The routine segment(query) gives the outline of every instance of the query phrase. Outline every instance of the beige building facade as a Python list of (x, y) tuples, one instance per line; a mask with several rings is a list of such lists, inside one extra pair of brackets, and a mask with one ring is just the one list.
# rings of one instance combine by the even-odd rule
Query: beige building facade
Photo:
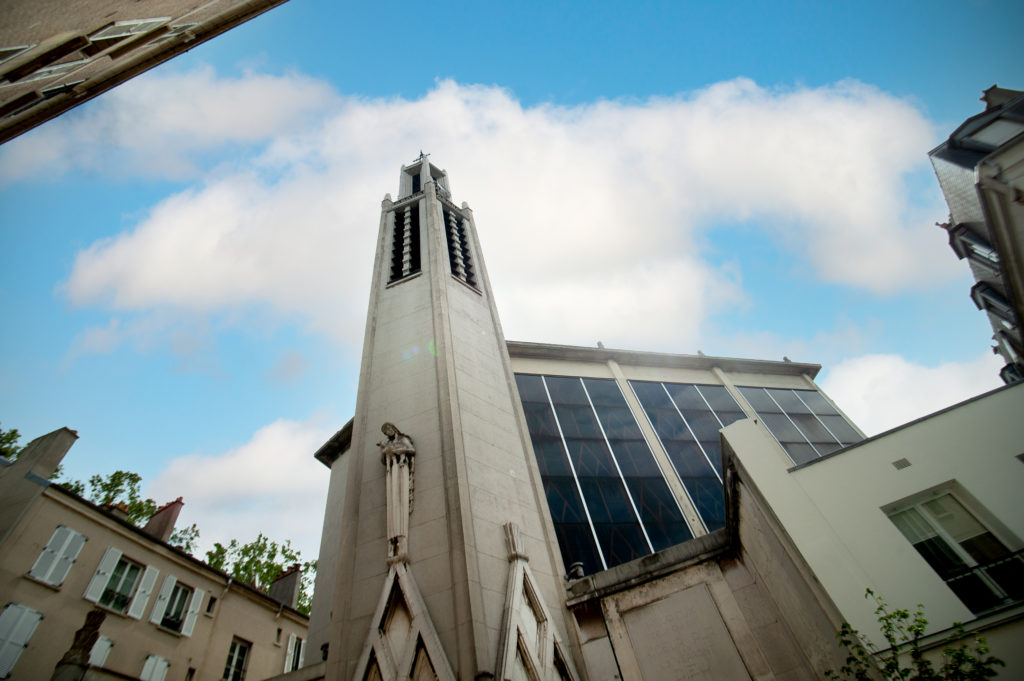
[(0, 677), (29, 681), (50, 679), (91, 611), (104, 613), (96, 641), (88, 643), (81, 664), (61, 667), (61, 679), (99, 678), (138, 679), (145, 681), (187, 681), (203, 679), (260, 680), (300, 667), (303, 661), (309, 619), (290, 604), (282, 603), (213, 569), (162, 540), (171, 534), (180, 500), (163, 507), (143, 530), (46, 480), (77, 436), (65, 428), (30, 443), (18, 460), (0, 469)]

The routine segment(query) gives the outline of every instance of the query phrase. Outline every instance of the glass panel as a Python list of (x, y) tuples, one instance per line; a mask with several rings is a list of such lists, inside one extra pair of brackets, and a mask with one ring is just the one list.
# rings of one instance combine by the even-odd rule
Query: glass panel
[(794, 391), (786, 389), (766, 389), (769, 394), (786, 413), (793, 414), (807, 414), (811, 413), (809, 408), (798, 398)]
[(682, 411), (689, 409), (697, 409), (706, 412), (708, 408), (701, 395), (695, 385), (666, 383), (665, 386), (672, 398), (678, 408)]
[(742, 411), (732, 396), (724, 386), (710, 385), (700, 385), (696, 387), (700, 393), (713, 410), (717, 413), (734, 411), (742, 413)]
[(838, 443), (836, 439), (825, 427), (818, 419), (815, 415), (808, 413), (790, 413), (791, 418), (802, 432), (807, 439), (813, 443), (818, 442)]
[(722, 456), (720, 439), (714, 439), (716, 440), (701, 441), (700, 446), (702, 447), (707, 459), (718, 474), (720, 478), (722, 474)]
[(795, 465), (799, 465), (817, 459), (818, 455), (817, 451), (809, 444), (802, 442), (786, 442), (781, 444), (789, 455)]
[(571, 477), (572, 475), (561, 439), (548, 437), (533, 436), (533, 445), (536, 458), (542, 476), (546, 478), (550, 477), (563, 476)]
[(739, 387), (739, 390), (748, 403), (758, 414), (773, 413), (779, 413), (779, 408), (768, 395), (764, 388)]
[(579, 562), (583, 563), (585, 575), (601, 571), (603, 567), (598, 553), (595, 547), (594, 538), (589, 525), (585, 523), (555, 523), (555, 530), (564, 565), (567, 572), (574, 562)]
[(799, 430), (785, 414), (773, 413), (760, 413), (761, 418), (772, 434), (780, 443), (784, 444), (788, 442), (798, 442), (803, 443), (807, 441)]
[(603, 551), (606, 561), (609, 566), (621, 564), (649, 554), (650, 551), (641, 531), (638, 523), (595, 523), (595, 529)]
[(996, 594), (992, 590), (978, 574), (967, 573), (953, 579), (947, 580), (947, 584), (962, 602), (974, 613), (979, 613), (1001, 605), (1003, 601), (1002, 597)]
[(812, 390), (793, 390), (807, 406), (815, 413), (819, 415), (837, 415), (838, 413), (830, 403), (818, 391)]
[(682, 410), (683, 416), (695, 436), (699, 440), (719, 440), (719, 431), (722, 427), (715, 415), (705, 407), (699, 410), (693, 409)]
[(536, 375), (516, 374), (515, 379), (520, 396), (523, 402), (540, 402), (547, 404), (548, 401), (541, 376)]
[(632, 495), (654, 549), (658, 551), (691, 539), (693, 535), (682, 516), (679, 506), (662, 477), (635, 477), (628, 480)]
[(820, 419), (839, 440), (843, 445), (857, 443), (864, 438), (840, 415), (819, 415)]

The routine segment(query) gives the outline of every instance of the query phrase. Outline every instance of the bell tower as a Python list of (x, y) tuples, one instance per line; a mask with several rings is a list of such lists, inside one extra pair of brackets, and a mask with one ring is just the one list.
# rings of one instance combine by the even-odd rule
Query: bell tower
[(535, 464), (472, 213), (467, 203), (455, 204), (447, 173), (423, 154), (400, 172), (397, 199), (383, 199), (356, 404), (346, 474), (331, 485), (344, 485), (341, 516), (328, 521), (340, 523), (332, 603), (315, 605), (332, 609), (326, 673), (327, 681), (365, 681), (369, 679), (533, 679), (543, 681), (578, 680), (571, 657), (561, 564)]

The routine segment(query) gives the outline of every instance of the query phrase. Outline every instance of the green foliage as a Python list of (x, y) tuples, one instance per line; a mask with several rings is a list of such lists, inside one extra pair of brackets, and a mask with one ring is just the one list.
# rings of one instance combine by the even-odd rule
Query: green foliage
[(16, 429), (4, 430), (0, 428), (0, 455), (4, 456), (13, 461), (16, 459), (22, 448), (18, 443), (20, 436), (20, 432)]
[(178, 528), (173, 531), (169, 538), (168, 543), (181, 549), (190, 554), (195, 554), (200, 533), (197, 526), (194, 522), (191, 526), (183, 528)]
[[(826, 671), (825, 678), (850, 681), (876, 681), (881, 678), (887, 681), (981, 681), (995, 677), (997, 673), (996, 667), (1005, 666), (1003, 661), (989, 654), (990, 650), (982, 637), (975, 635), (969, 639), (961, 624), (956, 624), (957, 639), (943, 650), (941, 665), (937, 670), (931, 660), (925, 658), (920, 642), (928, 624), (920, 604), (913, 614), (904, 609), (890, 610), (885, 600), (868, 588), (864, 597), (874, 599), (880, 631), (888, 644), (888, 648), (880, 652), (845, 621), (837, 635), (840, 646), (845, 647), (849, 655), (838, 673), (832, 670)], [(909, 653), (909, 659), (902, 661), (900, 652)]]
[(112, 505), (121, 505), (127, 509), (128, 520), (138, 526), (144, 525), (156, 511), (158, 507), (155, 501), (149, 498), (143, 499), (140, 492), (142, 478), (139, 474), (126, 471), (118, 470), (105, 477), (98, 475), (91, 476), (88, 482), (89, 486), (89, 491), (86, 497), (94, 503), (101, 506)]
[(214, 548), (206, 553), (206, 561), (209, 565), (230, 575), (236, 579), (263, 591), (269, 590), (270, 586), (287, 568), (296, 563), (301, 563), (303, 574), (298, 601), (298, 610), (308, 614), (310, 606), (312, 586), (315, 576), (317, 564), (316, 560), (303, 562), (299, 551), (291, 547), (290, 540), (285, 540), (282, 544), (272, 541), (260, 532), (255, 540), (243, 545), (233, 538), (226, 546), (218, 542), (214, 543)]

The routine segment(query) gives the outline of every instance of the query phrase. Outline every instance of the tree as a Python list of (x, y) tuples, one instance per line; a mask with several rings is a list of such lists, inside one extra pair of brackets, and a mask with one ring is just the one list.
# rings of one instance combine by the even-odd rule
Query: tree
[[(828, 679), (863, 681), (876, 681), (880, 678), (886, 681), (981, 681), (995, 677), (997, 673), (996, 667), (1006, 666), (1003, 661), (989, 654), (990, 650), (982, 637), (975, 635), (969, 639), (961, 624), (956, 624), (957, 638), (942, 651), (942, 663), (938, 669), (924, 655), (920, 643), (927, 625), (921, 605), (912, 613), (903, 609), (890, 610), (886, 601), (867, 588), (865, 598), (874, 598), (880, 631), (888, 644), (888, 648), (880, 652), (845, 621), (837, 635), (840, 646), (845, 647), (848, 653), (845, 663), (838, 672), (827, 670), (824, 675)], [(900, 652), (909, 653), (909, 660), (901, 660)]]
[(289, 540), (285, 540), (282, 544), (272, 541), (260, 532), (255, 540), (242, 544), (233, 539), (226, 546), (218, 542), (214, 542), (214, 548), (206, 553), (207, 564), (230, 575), (234, 578), (262, 591), (268, 591), (272, 583), (285, 571), (286, 567), (297, 563), (301, 564), (302, 574), (297, 610), (309, 614), (312, 588), (318, 561), (302, 561), (300, 552), (292, 547)]
[(0, 428), (0, 454), (6, 457), (12, 461), (16, 459), (22, 448), (18, 443), (20, 436), (20, 432), (16, 429), (4, 430)]

